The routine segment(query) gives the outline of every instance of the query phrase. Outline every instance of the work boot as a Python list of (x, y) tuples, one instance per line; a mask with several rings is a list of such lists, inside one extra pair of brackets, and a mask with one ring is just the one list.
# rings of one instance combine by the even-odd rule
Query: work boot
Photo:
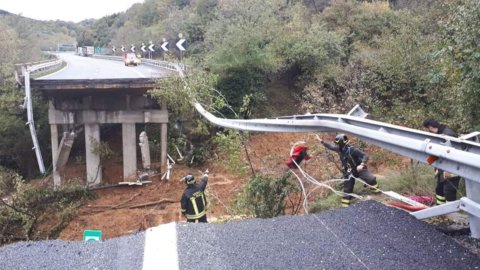
[(351, 200), (347, 198), (342, 198), (341, 203), (342, 203), (342, 207), (343, 207), (345, 208), (350, 206), (350, 204)]
[(379, 184), (377, 182), (377, 184), (370, 186), (370, 191), (375, 194), (377, 194), (381, 192), (379, 188)]

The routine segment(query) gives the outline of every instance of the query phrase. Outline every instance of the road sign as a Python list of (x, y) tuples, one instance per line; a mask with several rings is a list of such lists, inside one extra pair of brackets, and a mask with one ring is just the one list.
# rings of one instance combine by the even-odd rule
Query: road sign
[(176, 45), (179, 49), (181, 51), (185, 51), (185, 49), (182, 45), (185, 41), (185, 39), (180, 39), (176, 44)]
[(102, 239), (102, 232), (98, 230), (85, 230), (83, 234), (83, 241), (88, 243), (89, 242), (101, 241)]
[(144, 52), (146, 52), (145, 47), (146, 47), (144, 43), (142, 43), (141, 50)]
[(132, 43), (130, 50), (133, 52), (135, 52), (135, 47)]
[(161, 47), (165, 52), (168, 51), (168, 48), (166, 47), (168, 44), (169, 43), (165, 41), (161, 46)]
[(120, 51), (125, 52), (125, 48), (122, 44), (121, 49), (122, 50)]
[(154, 44), (153, 43), (149, 45), (148, 48), (151, 52), (155, 52), (154, 48)]

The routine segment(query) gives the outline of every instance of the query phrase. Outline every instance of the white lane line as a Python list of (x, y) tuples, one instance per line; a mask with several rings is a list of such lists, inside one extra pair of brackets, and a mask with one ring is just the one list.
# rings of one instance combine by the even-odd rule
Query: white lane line
[(143, 270), (148, 270), (169, 269), (175, 270), (179, 269), (179, 265), (177, 251), (177, 243), (176, 224), (174, 222), (166, 224), (160, 226), (148, 229), (145, 234), (145, 242), (143, 262)]
[(142, 73), (139, 71), (135, 69), (132, 70), (137, 73), (140, 77), (145, 78), (146, 76)]

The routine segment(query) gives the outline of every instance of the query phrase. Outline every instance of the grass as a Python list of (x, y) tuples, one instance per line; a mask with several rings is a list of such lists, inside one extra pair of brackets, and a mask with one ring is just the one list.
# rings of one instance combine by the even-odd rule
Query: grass
[(421, 164), (413, 164), (402, 169), (396, 172), (391, 173), (383, 177), (378, 179), (379, 184), (381, 189), (385, 191), (394, 191), (401, 194), (412, 195), (426, 195), (433, 196), (435, 187), (434, 170), (432, 167)]
[(323, 197), (318, 197), (315, 201), (309, 208), (309, 212), (314, 213), (337, 208), (341, 207), (341, 197), (333, 193), (329, 193), (327, 196)]
[[(393, 191), (400, 194), (406, 195), (431, 196), (435, 196), (435, 189), (434, 168), (430, 166), (415, 163), (399, 170), (388, 174), (383, 177), (376, 178), (382, 191)], [(319, 196), (316, 200), (310, 207), (310, 212), (318, 212), (337, 208), (341, 207), (340, 201), (341, 197), (330, 192), (322, 196)], [(354, 193), (363, 196), (372, 195), (368, 188), (364, 187), (358, 180), (355, 186)], [(464, 181), (461, 180), (457, 196), (460, 197), (466, 195)]]

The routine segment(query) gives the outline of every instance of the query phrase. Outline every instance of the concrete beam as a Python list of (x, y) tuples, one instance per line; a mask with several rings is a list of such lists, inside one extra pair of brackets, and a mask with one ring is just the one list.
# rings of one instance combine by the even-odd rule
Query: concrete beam
[(146, 123), (168, 123), (168, 111), (164, 110), (149, 110), (127, 111), (123, 110), (117, 111), (100, 111), (86, 110), (74, 112), (68, 112), (51, 109), (49, 109), (49, 123), (52, 124), (103, 124)]
[(85, 124), (85, 140), (86, 156), (87, 178), (87, 185), (92, 186), (100, 184), (102, 181), (102, 170), (100, 162), (100, 156), (94, 152), (95, 144), (100, 142), (100, 128), (98, 124)]
[(123, 148), (122, 146), (123, 152), (123, 174), (124, 180), (129, 180), (136, 179), (137, 167), (137, 160), (136, 153), (137, 155), (136, 146), (136, 137), (135, 124), (126, 123), (122, 125), (122, 136)]

